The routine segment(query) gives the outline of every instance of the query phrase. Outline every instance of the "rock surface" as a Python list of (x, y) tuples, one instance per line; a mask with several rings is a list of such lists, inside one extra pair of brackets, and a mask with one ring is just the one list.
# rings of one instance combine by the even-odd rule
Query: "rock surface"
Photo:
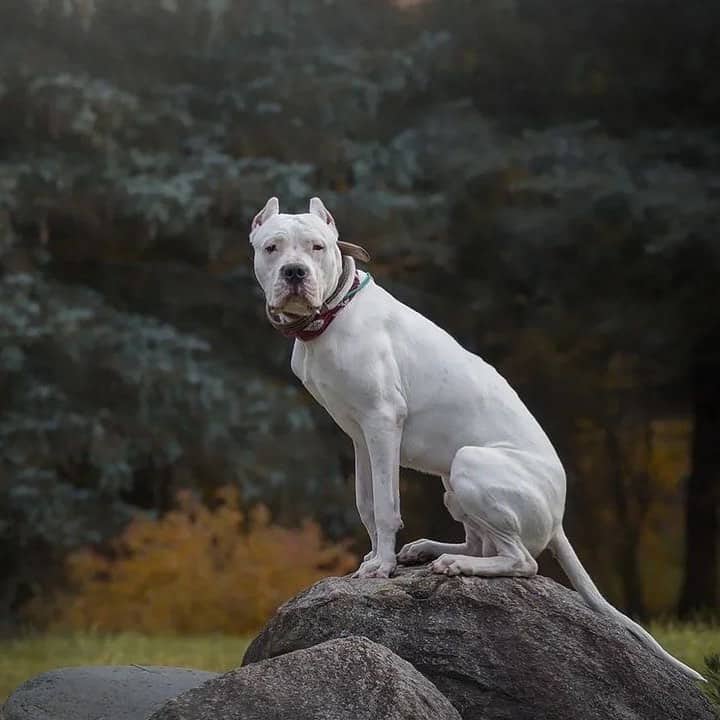
[(64, 668), (44, 673), (23, 683), (11, 696), (0, 710), (0, 720), (144, 720), (170, 698), (217, 677), (216, 673), (181, 668), (129, 666)]
[(283, 605), (248, 649), (242, 663), (252, 669), (254, 663), (351, 634), (361, 634), (397, 653), (433, 682), (467, 720), (536, 720), (541, 717), (556, 720), (667, 720), (714, 720), (712, 708), (695, 684), (637, 642), (626, 630), (589, 609), (577, 594), (542, 576), (529, 579), (453, 578), (432, 574), (425, 568), (404, 569), (393, 579), (327, 578)]
[(229, 672), (170, 701), (152, 716), (151, 720), (439, 720), (460, 720), (460, 716), (447, 699), (425, 678), (409, 664), (382, 646), (362, 637), (345, 637)]

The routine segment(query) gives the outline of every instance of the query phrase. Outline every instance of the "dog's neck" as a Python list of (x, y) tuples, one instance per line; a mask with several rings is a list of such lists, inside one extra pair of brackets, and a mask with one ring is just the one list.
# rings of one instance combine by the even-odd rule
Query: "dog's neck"
[(323, 304), (323, 308), (332, 309), (342, 301), (352, 286), (357, 274), (354, 258), (346, 255), (341, 255), (341, 267), (340, 272), (336, 280), (334, 289), (324, 299)]

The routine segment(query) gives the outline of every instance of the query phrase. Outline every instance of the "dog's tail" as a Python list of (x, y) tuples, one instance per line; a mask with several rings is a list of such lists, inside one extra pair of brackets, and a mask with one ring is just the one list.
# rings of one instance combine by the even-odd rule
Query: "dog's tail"
[(625, 627), (637, 638), (656, 655), (662, 658), (677, 668), (687, 676), (695, 680), (705, 681), (705, 678), (694, 670), (681, 662), (664, 650), (656, 640), (644, 629), (610, 604), (601, 594), (580, 561), (565, 534), (561, 525), (549, 544), (549, 548), (556, 558), (574, 587), (588, 605), (595, 611), (611, 617)]

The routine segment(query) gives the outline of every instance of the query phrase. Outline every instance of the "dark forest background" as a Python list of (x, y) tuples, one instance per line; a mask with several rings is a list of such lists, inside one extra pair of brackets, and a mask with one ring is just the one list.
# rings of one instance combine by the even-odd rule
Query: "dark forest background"
[[(720, 378), (720, 4), (698, 1), (441, 0), (416, 3), (340, 0), (0, 0), (0, 623), (14, 623), (24, 604), (60, 582), (64, 555), (81, 546), (101, 547), (135, 516), (162, 516), (183, 487), (208, 497), (218, 486), (235, 485), (246, 508), (262, 502), (281, 526), (313, 517), (331, 538), (355, 537), (362, 553), (365, 541), (354, 505), (351, 444), (291, 376), (288, 343), (269, 327), (252, 273), (247, 234), (250, 219), (270, 195), (279, 195), (283, 210), (298, 211), (317, 193), (335, 215), (342, 237), (369, 247), (375, 279), (502, 370), (546, 428), (569, 471), (568, 533), (600, 587), (614, 602), (636, 616), (716, 611), (719, 592)], [(450, 539), (459, 532), (444, 511), (439, 481), (406, 473), (403, 478), (404, 541), (422, 536)]]

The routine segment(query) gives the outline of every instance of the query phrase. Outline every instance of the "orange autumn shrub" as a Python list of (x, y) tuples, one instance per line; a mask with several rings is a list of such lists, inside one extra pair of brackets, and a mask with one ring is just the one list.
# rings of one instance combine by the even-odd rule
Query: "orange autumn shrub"
[(320, 578), (348, 572), (357, 562), (343, 544), (326, 544), (317, 525), (309, 521), (294, 530), (273, 525), (265, 508), (255, 509), (248, 518), (242, 513), (237, 492), (227, 487), (219, 493), (219, 504), (212, 510), (198, 501), (190, 492), (178, 495), (178, 508), (158, 520), (137, 518), (113, 544), (109, 556), (86, 548), (70, 555), (67, 562), (68, 578), (73, 591), (28, 609), (35, 620), (44, 618), (57, 628), (121, 631), (132, 630), (150, 634), (219, 632), (241, 634), (257, 630), (282, 602)]

